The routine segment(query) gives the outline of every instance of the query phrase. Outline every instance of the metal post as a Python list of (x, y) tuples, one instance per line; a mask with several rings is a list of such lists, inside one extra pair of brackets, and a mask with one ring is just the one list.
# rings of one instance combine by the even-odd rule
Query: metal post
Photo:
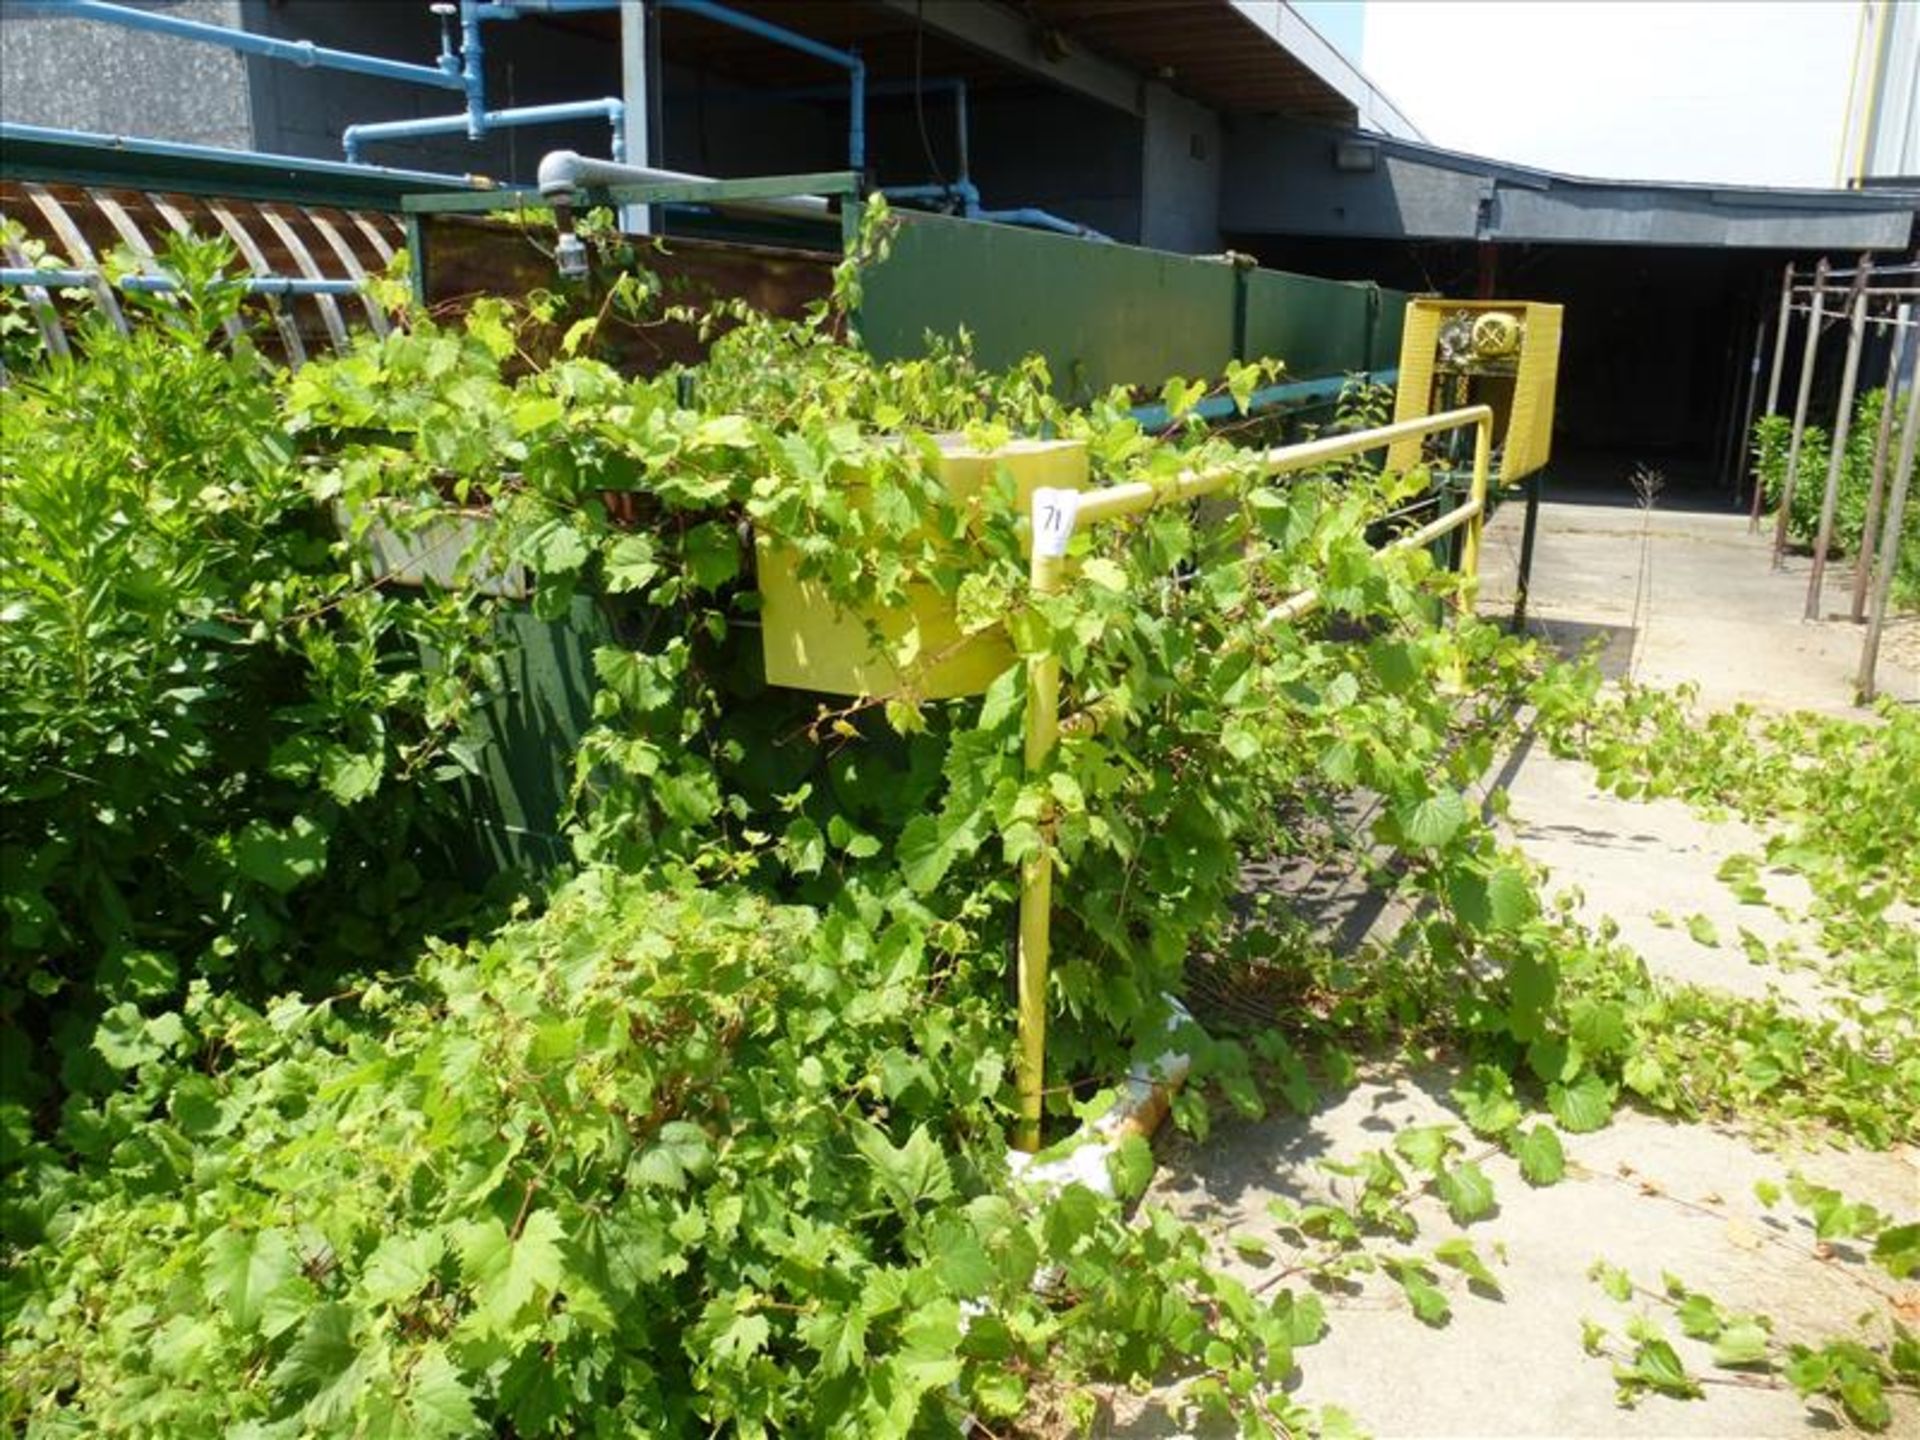
[(1772, 555), (1773, 569), (1782, 568), (1798, 462), (1806, 418), (1822, 321), (1827, 265), (1823, 256), (1816, 265), (1807, 329), (1799, 378), (1795, 412), (1786, 470), (1778, 506)]
[(1511, 624), (1513, 633), (1522, 633), (1525, 629), (1541, 497), (1542, 472), (1535, 471), (1525, 482), (1525, 511), (1514, 608)]
[(1736, 505), (1741, 472), (1745, 469), (1749, 441), (1752, 433), (1764, 352), (1767, 317), (1762, 307), (1757, 317), (1744, 402), (1738, 413), (1733, 452), (1734, 496)]
[[(1023, 863), (1020, 889), (1017, 976), (1019, 1036), (1017, 1078), (1019, 1119), (1015, 1146), (1031, 1154), (1039, 1149), (1043, 1103), (1052, 881), (1051, 824), (1043, 825), (1039, 846)], [(1051, 650), (1030, 656), (1027, 662), (1028, 695), (1025, 710), (1024, 767), (1029, 779), (1036, 775), (1049, 758), (1058, 739), (1060, 660)], [(1047, 533), (1063, 528), (1071, 535), (1070, 516), (1062, 527), (1044, 524), (1043, 508), (1053, 496), (1045, 491), (1035, 495), (1030, 560), (1030, 590), (1035, 597), (1058, 591), (1062, 577), (1064, 540), (1048, 544)], [(1061, 519), (1057, 509), (1050, 518)]]
[[(644, 0), (620, 0), (620, 32), (623, 115), (621, 120), (626, 160), (643, 167), (652, 163), (649, 139), (650, 111), (648, 88), (648, 24)], [(629, 205), (620, 210), (620, 228), (629, 233), (649, 233), (652, 228), (651, 206)]]
[[(1900, 378), (1907, 331), (1903, 323), (1893, 331), (1862, 533), (1858, 548), (1850, 614), (1855, 623), (1863, 623), (1877, 547), (1877, 534), (1884, 492), (1893, 421), (1900, 395)], [(1903, 320), (1911, 307), (1903, 304), (1898, 313)]]
[(1900, 456), (1881, 540), (1880, 554), (1873, 585), (1873, 599), (1856, 685), (1862, 703), (1875, 698), (1878, 654), (1896, 568), (1905, 519), (1905, 510), (1914, 467), (1916, 438), (1920, 438), (1920, 380), (1909, 387)]
[(1778, 414), (1780, 389), (1783, 373), (1792, 306), (1793, 267), (1790, 261), (1783, 269), (1780, 316), (1767, 395), (1767, 415)]
[[(1780, 312), (1776, 329), (1772, 363), (1768, 387), (1765, 413), (1770, 416), (1778, 413), (1780, 392), (1793, 310), (1793, 266), (1790, 260), (1783, 268)], [(1757, 532), (1764, 498), (1764, 486), (1756, 463), (1750, 511), (1750, 532)]]
[(1863, 257), (1860, 276), (1856, 279), (1849, 301), (1850, 322), (1848, 343), (1836, 416), (1834, 421), (1828, 469), (1815, 541), (1804, 618), (1811, 620), (1820, 619), (1823, 580), (1829, 550), (1841, 476), (1844, 470), (1860, 356), (1864, 337), (1869, 257)]

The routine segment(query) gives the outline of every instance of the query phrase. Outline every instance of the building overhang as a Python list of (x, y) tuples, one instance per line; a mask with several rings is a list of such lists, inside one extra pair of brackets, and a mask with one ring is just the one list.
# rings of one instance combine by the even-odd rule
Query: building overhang
[(1265, 119), (1239, 123), (1228, 141), (1220, 228), (1229, 233), (1353, 238), (1854, 252), (1904, 249), (1913, 243), (1920, 193), (1899, 189), (1827, 190), (1591, 179), (1498, 162), (1403, 139), (1291, 120)]

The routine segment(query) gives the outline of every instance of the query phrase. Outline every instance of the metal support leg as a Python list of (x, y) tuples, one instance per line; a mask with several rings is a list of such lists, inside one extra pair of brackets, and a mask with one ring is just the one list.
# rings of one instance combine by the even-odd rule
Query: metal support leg
[(1840, 479), (1845, 467), (1860, 356), (1864, 340), (1868, 274), (1871, 258), (1863, 255), (1860, 274), (1850, 301), (1849, 338), (1832, 437), (1830, 456), (1814, 546), (1804, 617), (1808, 620), (1820, 619), (1824, 576), (1831, 542)]
[(1513, 633), (1521, 633), (1525, 631), (1541, 498), (1542, 472), (1535, 472), (1525, 480), (1525, 512), (1514, 607), (1511, 623)]
[(1785, 475), (1777, 513), (1772, 551), (1774, 569), (1781, 568), (1787, 541), (1791, 507), (1797, 476), (1797, 469), (1811, 392), (1818, 343), (1822, 324), (1827, 267), (1824, 256), (1816, 265), (1796, 401), (1796, 406)]

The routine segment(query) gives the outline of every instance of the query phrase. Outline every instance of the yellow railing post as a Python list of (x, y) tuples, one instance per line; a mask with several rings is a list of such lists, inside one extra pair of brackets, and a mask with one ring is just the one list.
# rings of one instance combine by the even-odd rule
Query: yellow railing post
[[(1023, 863), (1020, 896), (1018, 966), (1019, 1052), (1016, 1070), (1020, 1115), (1016, 1145), (1030, 1154), (1039, 1148), (1043, 1106), (1047, 994), (1049, 969), (1053, 826), (1049, 817), (1040, 825), (1040, 845)], [(1066, 545), (1075, 527), (1076, 492), (1041, 487), (1033, 494), (1029, 568), (1029, 590), (1035, 597), (1057, 592), (1061, 583)], [(1028, 657), (1024, 737), (1024, 767), (1029, 778), (1039, 774), (1058, 740), (1060, 661), (1051, 648)]]
[(1491, 421), (1483, 416), (1475, 425), (1475, 445), (1469, 505), (1471, 516), (1467, 523), (1461, 554), (1462, 586), (1457, 603), (1461, 613), (1467, 616), (1473, 615), (1479, 576), (1479, 561), (1489, 482), (1491, 439)]
[[(1033, 492), (1029, 544), (1029, 589), (1035, 597), (1059, 592), (1064, 578), (1066, 548), (1078, 525), (1143, 513), (1160, 504), (1195, 500), (1251, 475), (1289, 473), (1400, 441), (1475, 426), (1476, 436), (1472, 489), (1467, 504), (1392, 542), (1392, 551), (1421, 546), (1464, 525), (1462, 614), (1471, 614), (1490, 467), (1492, 411), (1482, 404), (1371, 429), (1267, 450), (1207, 471), (1184, 471), (1160, 482), (1139, 482), (1084, 492), (1043, 488)], [(1053, 826), (1049, 807), (1036, 853), (1022, 862), (1017, 968), (1019, 1032), (1016, 1077), (1019, 1113), (1016, 1147), (1030, 1153), (1039, 1149), (1045, 1090), (1045, 1058), (1050, 940)], [(1042, 771), (1058, 741), (1061, 671), (1058, 657), (1050, 648), (1027, 657), (1027, 692), (1024, 720), (1024, 766), (1029, 779)], [(1319, 606), (1319, 592), (1307, 589), (1276, 606), (1262, 618), (1265, 626), (1300, 618)]]

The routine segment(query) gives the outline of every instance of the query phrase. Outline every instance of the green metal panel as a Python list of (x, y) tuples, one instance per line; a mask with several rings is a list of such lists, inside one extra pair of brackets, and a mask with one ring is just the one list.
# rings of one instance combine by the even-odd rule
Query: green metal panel
[(477, 719), (472, 738), (481, 742), (481, 774), (467, 785), (473, 828), (473, 860), (482, 873), (513, 868), (539, 872), (571, 858), (560, 824), (572, 782), (572, 758), (591, 721), (594, 678), (592, 656), (596, 647), (616, 643), (614, 629), (598, 604), (590, 597), (576, 596), (567, 617), (550, 621), (537, 618), (525, 605), (503, 610), (496, 622), (504, 660), (504, 687)]
[(1246, 346), (1248, 358), (1272, 358), (1284, 362), (1290, 376), (1313, 377), (1374, 368), (1391, 363), (1398, 351), (1382, 352), (1370, 332), (1382, 308), (1377, 288), (1367, 284), (1333, 281), (1262, 269), (1247, 272)]
[(1013, 227), (917, 215), (896, 232), (891, 257), (865, 278), (860, 325), (868, 346), (886, 359), (919, 354), (927, 332), (949, 336), (966, 327), (982, 364), (1000, 369), (1036, 352), (1047, 359), (1063, 394), (1077, 398), (1120, 383), (1156, 390), (1169, 376), (1218, 375), (1233, 358), (1280, 358), (1297, 379), (1391, 366), (1397, 356), (1405, 295), (1366, 284), (1326, 280)]
[(923, 354), (926, 333), (952, 336), (963, 326), (973, 334), (978, 359), (989, 368), (1006, 368), (1032, 352), (1046, 356), (1062, 394), (1077, 398), (1119, 383), (1156, 388), (1171, 375), (1215, 375), (1233, 358), (1236, 272), (1230, 264), (994, 224), (925, 215), (903, 224), (894, 237), (891, 257), (864, 278), (860, 328), (868, 346), (885, 359)]

